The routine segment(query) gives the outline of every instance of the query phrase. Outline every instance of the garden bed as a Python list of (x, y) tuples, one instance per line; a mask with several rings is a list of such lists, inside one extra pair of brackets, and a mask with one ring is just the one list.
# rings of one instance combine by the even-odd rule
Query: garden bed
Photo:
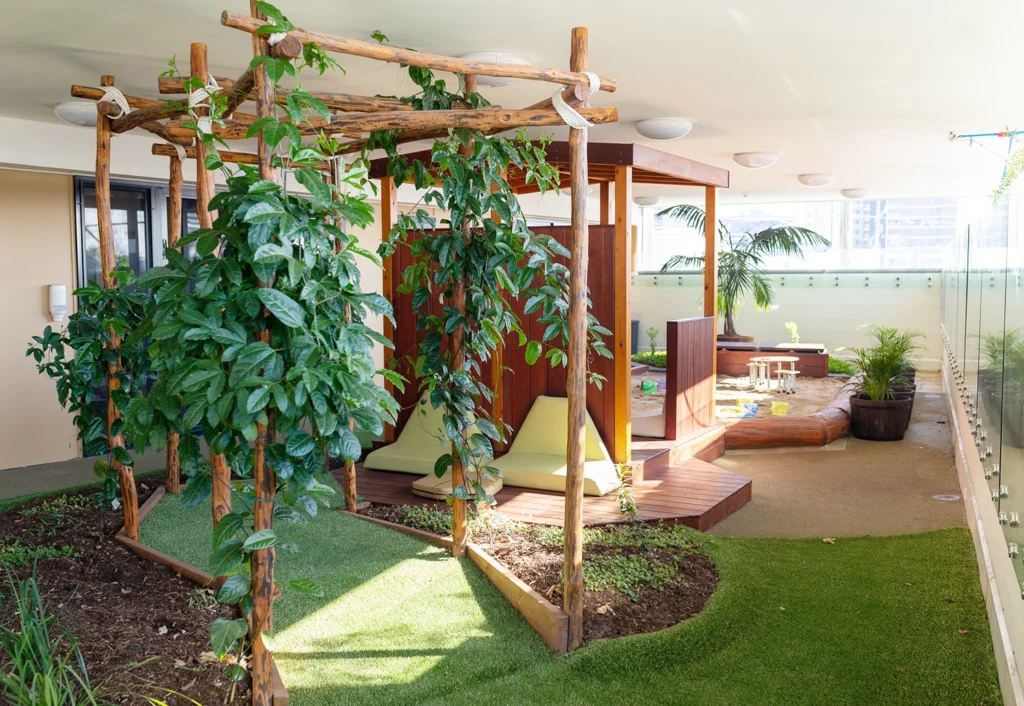
[[(669, 627), (699, 613), (718, 586), (718, 573), (713, 563), (701, 550), (702, 535), (682, 526), (635, 524), (584, 529), (584, 639), (589, 640), (652, 632)], [(557, 606), (562, 603), (563, 534), (560, 528), (534, 526), (508, 520), (495, 511), (472, 518), (470, 525), (470, 539), (515, 576)], [(421, 507), (373, 505), (360, 514), (443, 536), (450, 534), (450, 513)]]
[[(171, 704), (187, 702), (166, 692), (171, 689), (203, 704), (249, 703), (248, 677), (236, 687), (233, 702), (231, 684), (223, 675), (225, 665), (217, 663), (210, 650), (209, 625), (217, 617), (238, 618), (236, 607), (216, 603), (210, 591), (202, 589), (167, 568), (142, 559), (113, 540), (123, 520), (119, 511), (107, 511), (102, 518), (95, 501), (95, 489), (29, 501), (0, 513), (0, 562), (22, 579), (31, 575), (33, 554), (39, 557), (36, 571), (44, 604), (60, 626), (68, 629), (77, 639), (93, 685), (101, 684), (105, 696), (116, 703), (142, 703), (141, 695), (151, 696)], [(142, 480), (138, 485), (140, 503), (150, 496), (163, 479)], [(10, 617), (7, 608), (1, 621)]]

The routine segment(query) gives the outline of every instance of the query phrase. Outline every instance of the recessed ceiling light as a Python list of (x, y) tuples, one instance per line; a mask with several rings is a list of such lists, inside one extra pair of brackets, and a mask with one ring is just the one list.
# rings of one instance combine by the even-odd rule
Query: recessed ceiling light
[(661, 141), (675, 140), (688, 134), (692, 129), (692, 120), (680, 117), (662, 117), (639, 120), (635, 125), (635, 130), (642, 136), (649, 139)]
[(658, 205), (660, 201), (660, 197), (656, 196), (634, 196), (633, 199), (634, 204), (641, 207), (650, 207)]
[(810, 187), (820, 187), (828, 185), (834, 181), (834, 176), (830, 174), (817, 173), (816, 173), (798, 175), (798, 181), (803, 185)]
[(60, 103), (55, 106), (54, 111), (57, 117), (70, 124), (78, 126), (95, 127), (97, 120), (97, 112), (96, 103), (85, 101), (66, 101)]
[(841, 190), (841, 194), (845, 197), (851, 199), (864, 199), (868, 194), (867, 190), (859, 188), (848, 188)]
[[(529, 62), (524, 58), (511, 54), (499, 52), (477, 52), (463, 55), (459, 58), (470, 61), (516, 65), (529, 65)], [(478, 85), (496, 87), (507, 86), (516, 83), (518, 79), (507, 77), (501, 77), (478, 75), (477, 80)]]
[(746, 168), (757, 169), (771, 166), (778, 161), (778, 155), (768, 152), (743, 152), (732, 155), (734, 162)]

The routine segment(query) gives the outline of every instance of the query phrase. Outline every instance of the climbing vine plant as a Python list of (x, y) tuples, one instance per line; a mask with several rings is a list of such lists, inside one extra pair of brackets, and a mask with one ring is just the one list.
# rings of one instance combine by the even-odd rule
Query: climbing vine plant
[[(543, 192), (558, 186), (558, 171), (545, 161), (547, 140), (529, 140), (524, 130), (513, 138), (465, 129), (453, 129), (432, 145), (429, 163), (399, 154), (396, 131), (373, 132), (361, 155), (365, 162), (371, 149), (383, 149), (388, 157), (388, 173), (397, 185), (410, 182), (423, 193), (422, 201), (447, 215), (438, 222), (422, 207), (400, 214), (380, 252), (387, 257), (400, 247), (408, 248), (414, 262), (402, 273), (398, 292), (410, 294), (423, 340), (414, 363), (422, 391), (435, 409), (443, 409), (444, 440), (452, 443), (452, 452), (441, 456), (434, 467), (437, 477), (443, 476), (458, 458), (469, 473), (467, 485), (453, 487), (453, 497), (468, 498), (471, 494), (493, 503), (483, 484), (486, 477), (500, 475), (487, 461), (493, 457), (493, 443), (504, 440), (509, 427), (495, 424), (485, 404), (494, 397), (481, 372), (500, 344), (518, 339), (531, 366), (544, 356), (552, 366), (566, 365), (565, 345), (569, 334), (567, 319), (569, 270), (558, 258), (568, 258), (570, 253), (551, 236), (533, 233), (505, 175), (514, 166)], [(479, 109), (489, 103), (477, 92), (465, 92), (464, 78), (460, 77), (461, 94), (453, 93), (427, 69), (410, 66), (407, 72), (420, 91), (402, 99), (417, 110), (449, 109), (460, 104)], [(525, 314), (540, 312), (540, 321), (547, 325), (541, 340), (531, 340), (511, 306), (511, 300), (525, 298)], [(602, 338), (610, 333), (588, 312), (588, 343), (593, 354), (612, 357)], [(590, 371), (589, 379), (599, 385), (604, 378)], [(429, 303), (441, 299), (440, 313)]]
[[(294, 179), (305, 187), (311, 199), (287, 193), (281, 184), (260, 178), (257, 168), (241, 165), (233, 173), (221, 162), (217, 149), (221, 141), (193, 111), (190, 123), (209, 152), (204, 166), (224, 171), (229, 189), (213, 198), (208, 206), (218, 214), (211, 228), (193, 231), (167, 250), (168, 265), (147, 270), (138, 280), (138, 286), (151, 292), (153, 301), (141, 334), (150, 340), (148, 350), (157, 378), (149, 393), (126, 413), (130, 441), (138, 448), (169, 427), (184, 432), (199, 425), (210, 450), (228, 456), (232, 470), (244, 479), (253, 473), (253, 442), (261, 425), (273, 429), (264, 457), (275, 478), (274, 522), (302, 521), (313, 516), (333, 490), (316, 478), (325, 469), (323, 450), (338, 459), (357, 459), (362, 453), (357, 431), (379, 436), (398, 411), (394, 399), (374, 379), (379, 372), (400, 386), (401, 377), (375, 368), (371, 352), (375, 344), (392, 345), (365, 322), (372, 315), (391, 316), (390, 304), (382, 295), (361, 291), (360, 260), (381, 264), (376, 255), (359, 247), (358, 240), (336, 225), (339, 219), (360, 228), (372, 222), (372, 209), (359, 187), (347, 192), (325, 182), (318, 167), (339, 153), (342, 147), (324, 133), (305, 141), (299, 127), (330, 116), (327, 106), (302, 88), (301, 73), (309, 68), (321, 73), (338, 65), (314, 44), (306, 44), (301, 58), (293, 61), (260, 55), (251, 65), (264, 65), (276, 91), (283, 81), (292, 82), (285, 105), (251, 125), (248, 137), (260, 134), (283, 169), (285, 156)], [(228, 576), (217, 596), (223, 602), (237, 602), (247, 615), (253, 608), (252, 553), (279, 545), (274, 529), (254, 529), (256, 499), (251, 482), (238, 482), (234, 511), (222, 517), (215, 529), (209, 568), (213, 576)], [(194, 506), (210, 495), (212, 483), (196, 437), (183, 435), (179, 452), (188, 481), (184, 501)], [(212, 646), (221, 655), (236, 647), (246, 632), (246, 620), (217, 620), (211, 629)], [(260, 32), (285, 32), (292, 27), (274, 6), (258, 4), (272, 22)], [(224, 124), (225, 100), (212, 90), (208, 102), (210, 125)], [(356, 188), (366, 183), (365, 171), (355, 167), (343, 172), (343, 181)], [(304, 579), (289, 582), (295, 591), (319, 594), (314, 583)], [(185, 78), (187, 90), (203, 90), (202, 80)], [(197, 257), (187, 259), (183, 249), (194, 244)]]
[[(34, 336), (26, 354), (34, 359), (38, 372), (54, 380), (59, 402), (71, 413), (85, 457), (111, 453), (122, 465), (131, 466), (133, 461), (125, 449), (118, 446), (107, 448), (107, 411), (100, 406), (98, 393), (106, 388), (108, 365), (120, 364), (115, 375), (121, 386), (109, 393), (109, 399), (123, 416), (141, 396), (145, 387), (152, 379), (149, 359), (145, 353), (145, 344), (130, 336), (145, 320), (148, 297), (136, 290), (134, 275), (126, 260), (120, 258), (113, 273), (117, 284), (108, 290), (94, 281), (72, 292), (78, 299), (78, 310), (69, 317), (65, 330), (59, 331), (47, 326), (41, 336)], [(111, 424), (110, 435), (115, 436), (123, 431), (124, 419), (117, 419)], [(115, 499), (108, 489), (101, 496), (111, 502)], [(105, 481), (110, 475), (98, 472)]]

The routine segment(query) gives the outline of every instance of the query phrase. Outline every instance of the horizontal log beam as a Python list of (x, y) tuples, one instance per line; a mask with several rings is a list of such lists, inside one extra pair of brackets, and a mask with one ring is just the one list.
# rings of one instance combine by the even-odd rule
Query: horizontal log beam
[[(329, 109), (344, 112), (367, 112), (400, 110), (405, 111), (410, 111), (414, 110), (413, 106), (407, 103), (403, 103), (400, 99), (337, 93), (310, 91), (312, 96), (322, 101)], [(170, 95), (179, 95), (185, 93), (183, 78), (159, 78), (158, 83), (159, 94)], [(214, 77), (221, 89), (228, 89), (234, 86), (236, 80), (224, 77)], [(278, 87), (277, 92), (277, 103), (285, 104), (290, 90)], [(251, 94), (245, 98), (251, 99)]]
[[(379, 113), (350, 113), (333, 117), (328, 129), (336, 131), (370, 132), (380, 130), (442, 130), (464, 128), (477, 130), (508, 129), (522, 127), (563, 125), (564, 121), (555, 110), (505, 110), (484, 108), (475, 110), (395, 112)], [(618, 107), (584, 108), (579, 113), (595, 124), (604, 124), (618, 121)]]
[[(466, 75), (482, 75), (520, 79), (546, 81), (573, 86), (589, 86), (589, 80), (584, 74), (556, 69), (488, 62), (479, 62), (387, 46), (378, 43), (344, 38), (297, 28), (288, 33), (296, 37), (304, 44), (314, 42), (324, 50), (394, 63), (398, 63)], [(225, 26), (255, 34), (261, 27), (270, 23), (250, 16), (224, 11), (220, 22)], [(614, 92), (618, 86), (615, 81), (601, 76), (600, 90)]]
[[(239, 164), (258, 164), (257, 155), (248, 153), (222, 150), (218, 152), (221, 162)], [(154, 144), (151, 151), (154, 156), (179, 157), (173, 146), (162, 144)], [(187, 159), (195, 159), (195, 151), (194, 147), (186, 147), (184, 151)], [(330, 165), (325, 163), (314, 167), (320, 170), (327, 171), (330, 169)], [(291, 167), (291, 162), (286, 158), (282, 158), (283, 164), (287, 167)]]

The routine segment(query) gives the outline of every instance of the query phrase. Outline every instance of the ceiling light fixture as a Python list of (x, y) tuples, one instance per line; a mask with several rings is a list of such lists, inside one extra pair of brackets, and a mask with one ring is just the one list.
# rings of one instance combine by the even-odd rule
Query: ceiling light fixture
[(797, 177), (799, 182), (805, 186), (815, 188), (830, 185), (834, 180), (834, 176), (830, 174), (818, 173), (811, 173), (809, 174), (801, 174)]
[(95, 127), (97, 120), (97, 112), (96, 103), (84, 101), (66, 101), (57, 104), (54, 109), (55, 114), (64, 121), (72, 125), (88, 127)]
[(867, 190), (859, 188), (848, 188), (846, 189), (841, 189), (841, 194), (847, 198), (856, 200), (865, 198), (868, 194)]
[(662, 117), (641, 120), (635, 123), (635, 130), (642, 136), (649, 139), (661, 141), (669, 141), (683, 137), (691, 131), (693, 126), (692, 121), (682, 117)]
[(778, 161), (778, 155), (768, 152), (741, 152), (733, 155), (733, 159), (737, 164), (746, 168), (755, 169), (770, 167)]
[[(527, 60), (518, 56), (501, 52), (477, 52), (463, 55), (459, 58), (469, 61), (515, 65), (530, 65)], [(478, 75), (477, 80), (478, 85), (483, 86), (499, 87), (511, 85), (517, 82), (516, 78)]]
[(652, 207), (658, 205), (660, 201), (660, 197), (656, 196), (634, 196), (633, 199), (634, 204), (641, 207)]

